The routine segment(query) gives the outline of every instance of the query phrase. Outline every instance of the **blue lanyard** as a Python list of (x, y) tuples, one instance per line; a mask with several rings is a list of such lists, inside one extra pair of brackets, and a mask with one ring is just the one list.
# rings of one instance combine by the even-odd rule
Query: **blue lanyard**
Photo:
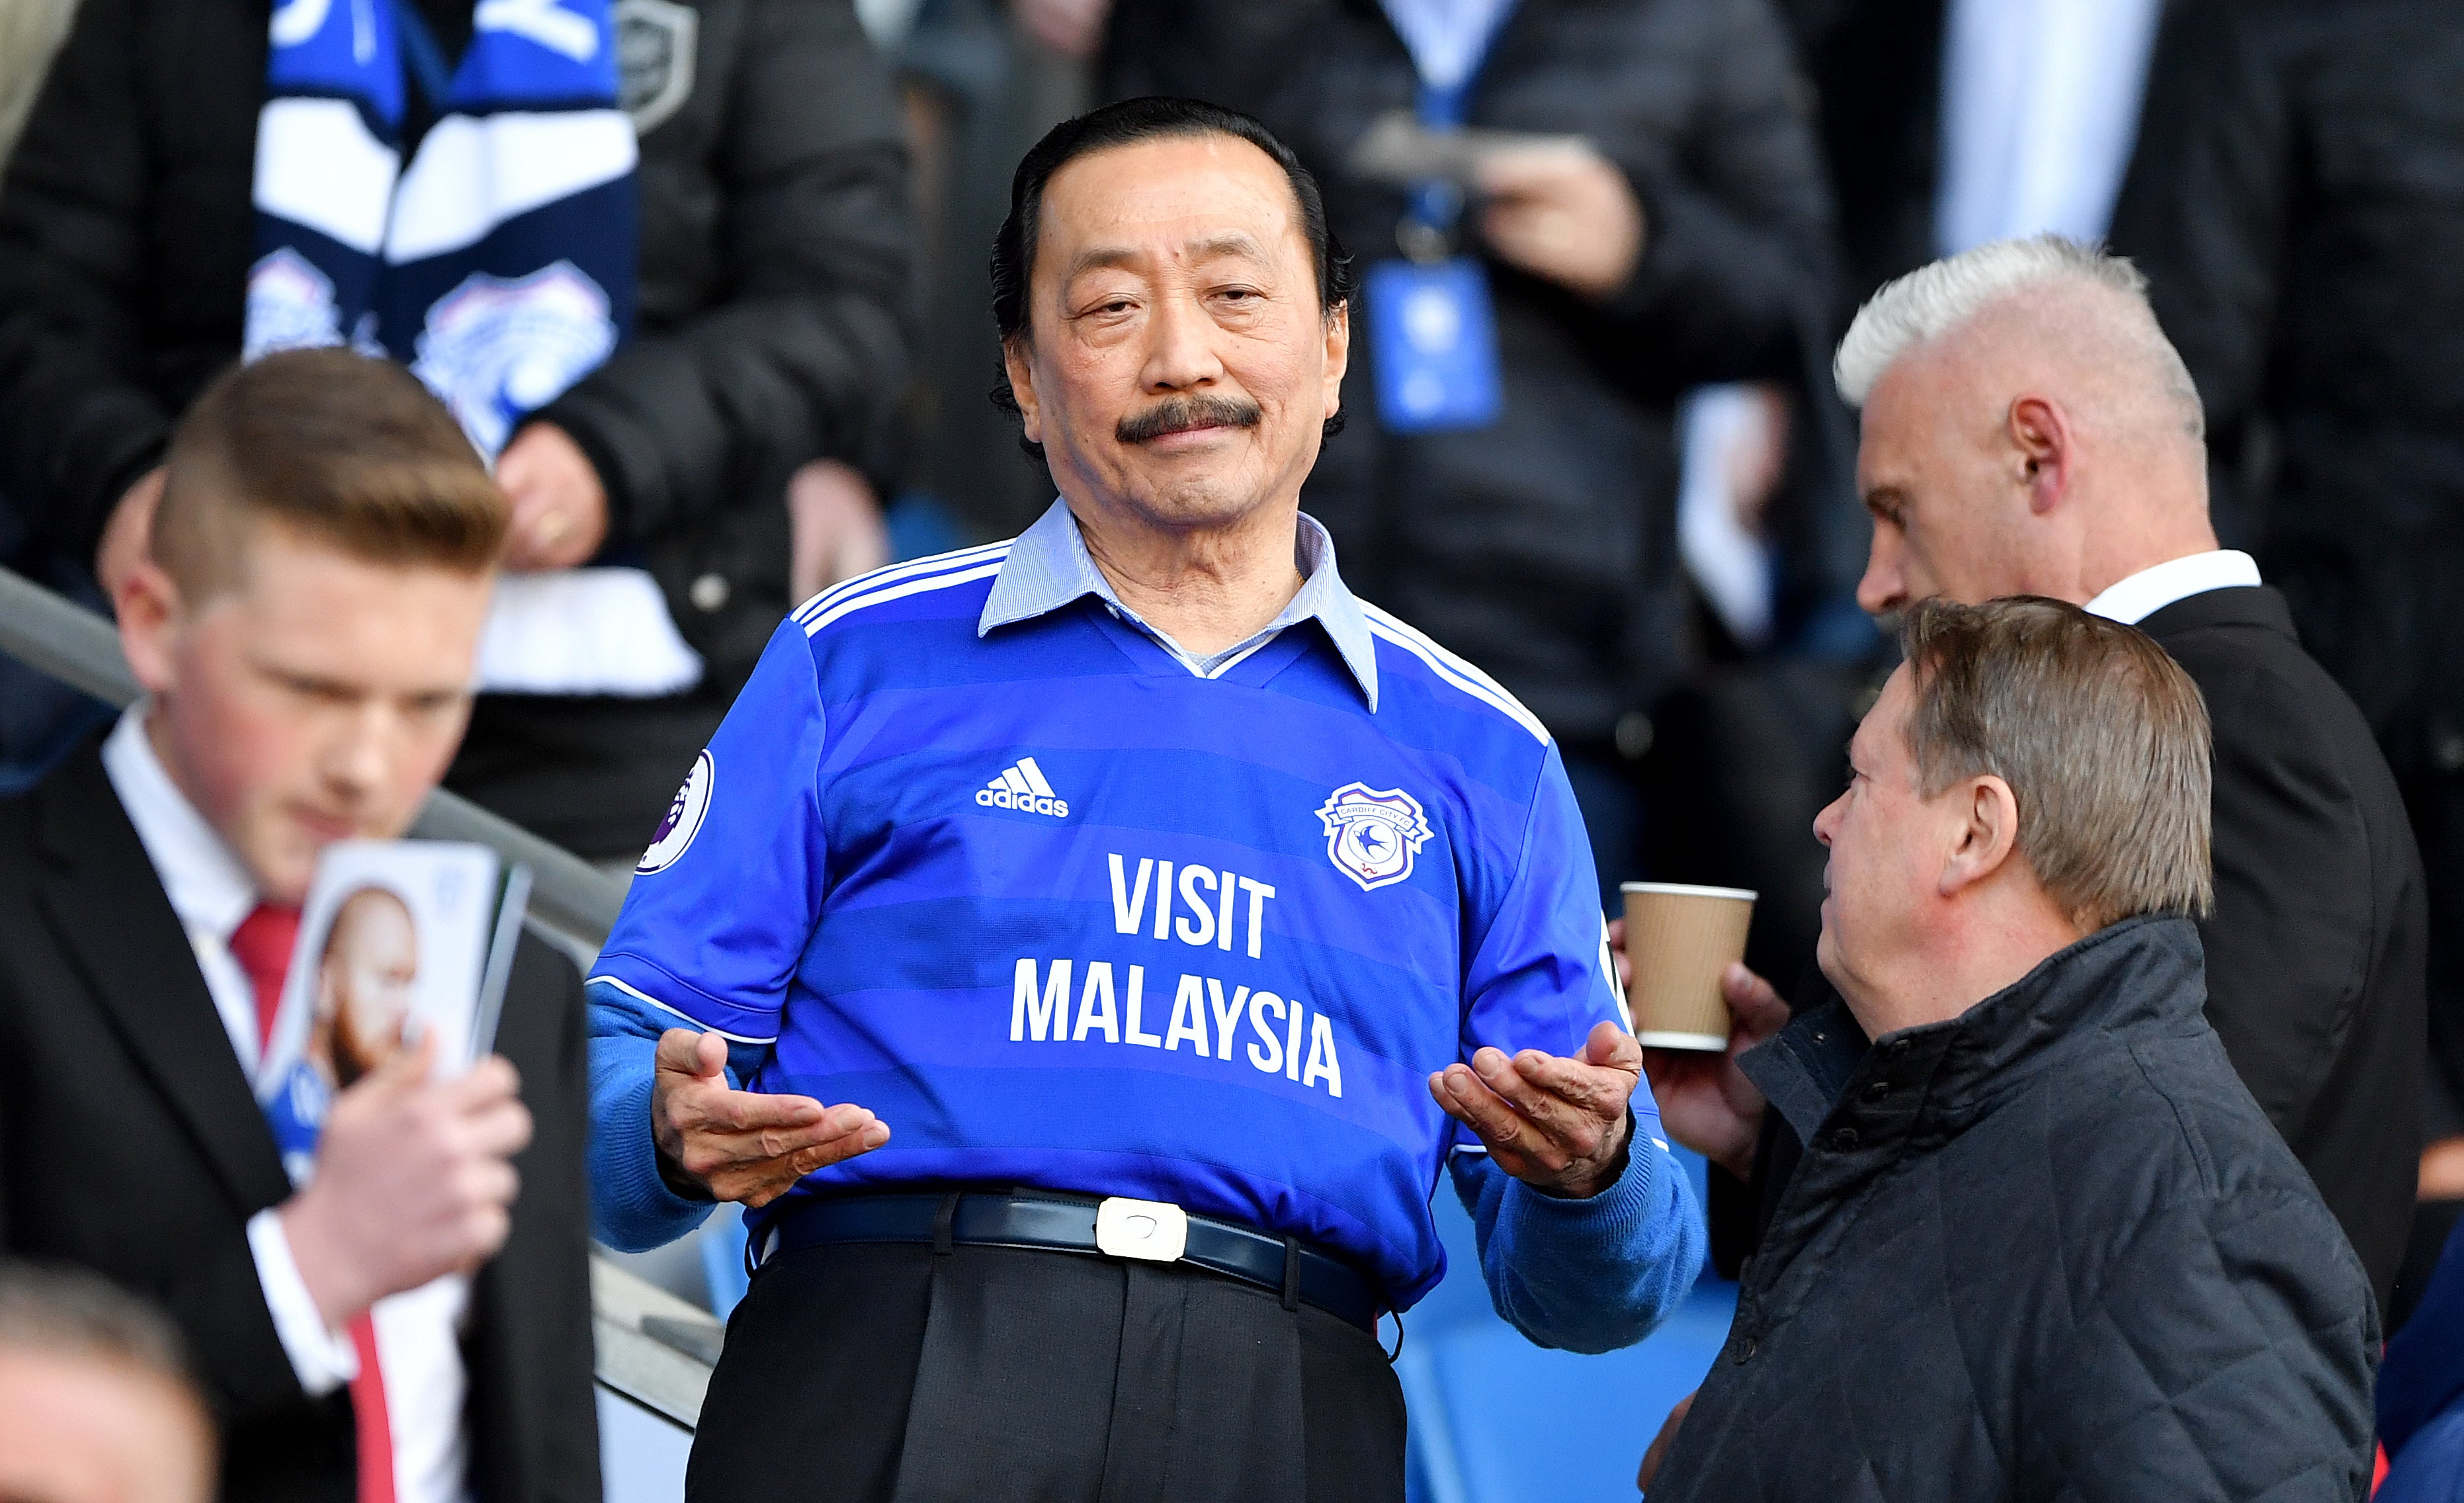
[[(1421, 77), (1416, 103), (1416, 114), (1422, 124), (1433, 130), (1459, 130), (1465, 122), (1470, 96), (1501, 34), (1512, 17), (1517, 4), (1509, 2), (1497, 11), (1461, 77), (1447, 87), (1436, 87)], [(1450, 181), (1437, 180), (1419, 185), (1414, 190), (1404, 218), (1431, 239), (1450, 237), (1465, 204), (1462, 187)], [(1405, 37), (1407, 53), (1412, 50), (1402, 28), (1397, 26), (1397, 34)]]

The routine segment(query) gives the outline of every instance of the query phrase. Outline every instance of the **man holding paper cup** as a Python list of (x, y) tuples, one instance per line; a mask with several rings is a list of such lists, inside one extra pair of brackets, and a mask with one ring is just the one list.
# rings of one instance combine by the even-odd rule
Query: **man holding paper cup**
[(1926, 601), (1909, 614), (1905, 657), (1854, 738), (1849, 786), (1814, 826), (1828, 851), (1818, 961), (1838, 998), (1805, 1011), (1742, 1063), (1809, 1147), (1742, 1286), (1728, 1340), (1647, 1483), (1653, 1503), (1789, 1503), (1837, 1496), (1908, 1503), (2050, 1498), (2204, 1503), (2362, 1497), (2369, 1475), (2378, 1323), (2365, 1274), (2304, 1171), (2239, 1081), (2208, 1022), (2198, 917), (2211, 904), (2208, 721), (2198, 690), (2180, 667), (2139, 631), (2037, 596), (1969, 607)]

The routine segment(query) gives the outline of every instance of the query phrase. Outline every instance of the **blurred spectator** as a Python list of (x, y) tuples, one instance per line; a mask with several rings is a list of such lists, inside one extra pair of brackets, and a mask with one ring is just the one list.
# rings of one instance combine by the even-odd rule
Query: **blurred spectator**
[(83, 6), (0, 192), (0, 490), (42, 539), (98, 566), (107, 587), (139, 553), (166, 430), (206, 379), (243, 352), (345, 340), (416, 362), (496, 464), (515, 509), (508, 565), (480, 661), (483, 695), (451, 785), (574, 850), (601, 858), (637, 851), (796, 589), (884, 557), (873, 485), (887, 476), (893, 404), (903, 377), (910, 248), (897, 120), (884, 71), (844, 0), (475, 6), (467, 0), (280, 6), (269, 39), (264, 0), (93, 0)]
[(1682, 407), (1677, 536), (1706, 663), (1653, 709), (1646, 787), (1666, 792), (1652, 805), (1645, 868), (1655, 874), (1759, 892), (1746, 956), (1749, 964), (1793, 978), (1814, 951), (1821, 895), (1821, 849), (1809, 832), (1814, 817), (1837, 793), (1844, 746), (1891, 663), (1891, 649), (1854, 602), (1868, 530), (1853, 491), (1854, 437), (1825, 375), (1818, 388), (1766, 383), (1718, 385), (1695, 391)]
[(2367, 1481), (2378, 1327), (2366, 1278), (2308, 1178), (2243, 1087), (2208, 1025), (2197, 917), (2210, 903), (2209, 731), (2198, 688), (2141, 632), (2056, 601), (2025, 596), (1970, 607), (1927, 600), (1909, 611), (1904, 663), (1853, 740), (1854, 779), (1815, 826), (1831, 855), (1819, 961), (1838, 998), (1804, 1011), (1740, 1063), (1809, 1146), (1778, 1217), (1744, 1278), (1727, 1344), (1660, 1456), (1654, 1502), (1817, 1499), (2356, 1499)]
[(1311, 45), (1331, 0), (1248, 0), (1248, 4), (1216, 0), (1113, 0), (1102, 49), (1098, 86), (1106, 98), (1116, 99), (1151, 96), (1201, 99), (1253, 115), (1263, 115), (1295, 57)]
[(2171, 0), (1782, 0), (1813, 84), (1846, 256), (1843, 316), (1884, 282), (1934, 259), (1998, 239), (2051, 232), (2092, 244), (2103, 237), (2133, 147), (2148, 85), (2149, 60)]
[(2390, 1340), (2380, 1373), (2377, 1400), (2379, 1435), (2392, 1465), (2374, 1497), (2375, 1503), (2464, 1503), (2464, 1229), (2450, 1235), (2442, 1256), (2405, 1329)]
[(1089, 100), (1089, 53), (1099, 37), (1104, 7), (1085, 0), (923, 0), (895, 54), (905, 93), (919, 226), (919, 374), (910, 424), (920, 440), (912, 445), (911, 475), (921, 492), (943, 503), (964, 533), (987, 540), (1020, 533), (1050, 505), (1054, 492), (1047, 473), (1020, 454), (1016, 420), (985, 400), (1002, 357), (984, 290), (985, 254), (1007, 209), (1011, 176), (1024, 152), (1053, 125), (1084, 110)]
[[(2135, 136), (2152, 40), (2172, 0), (1780, 0), (1806, 71), (1845, 258), (1835, 328), (1881, 284), (1937, 257), (1992, 240), (2054, 231), (2090, 243), (2101, 237)], [(1687, 874), (1763, 890), (1750, 954), (1791, 982), (1813, 943), (1811, 919), (1819, 895), (1819, 852), (1795, 835), (1837, 786), (1837, 748), (1871, 697), (1875, 658), (1887, 670), (1888, 646), (1865, 631), (1843, 599), (1801, 626), (1796, 654), (1716, 675), (1667, 708), (1660, 718), (1666, 783), (1692, 791), (1673, 808), (1673, 840), (1697, 853)], [(1826, 564), (1843, 519), (1861, 557), (1864, 528), (1850, 507), (1808, 507), (1814, 534), (1778, 557), (1802, 570)], [(1815, 418), (1852, 428), (1819, 380), (1811, 398)], [(1815, 899), (1774, 907), (1770, 897)]]
[(215, 1440), (210, 1419), (188, 1379), (173, 1331), (152, 1311), (91, 1273), (0, 1262), (0, 1497), (14, 1503), (206, 1503), (214, 1495)]
[[(0, 798), (26, 787), (108, 713), (106, 707), (11, 658), (0, 654)], [(6, 162), (76, 11), (75, 0), (19, 0), (0, 7), (0, 166)], [(0, 564), (99, 608), (102, 603), (83, 567), (29, 541), (22, 520), (0, 497)]]
[(358, 1496), (363, 1503), (595, 1503), (599, 1496), (583, 1173), (584, 1042), (580, 981), (569, 962), (529, 936), (514, 955), (493, 1057), (451, 1078), (430, 1078), (429, 1047), (401, 1050), (334, 1097), (297, 1183), (276, 1142), (281, 1054), (272, 1038), (315, 863), (332, 841), (402, 835), (457, 743), (509, 510), (451, 414), (398, 364), (331, 349), (282, 352), (232, 371), (200, 394), (172, 432), (162, 512), (116, 597), (122, 648), (146, 696), (26, 795), (0, 803), (0, 1031), (11, 1064), (0, 1113), (0, 1250), (81, 1265), (159, 1300), (180, 1330), (221, 1433), (225, 1503)]
[(77, 0), (18, 0), (0, 8), (0, 164), (6, 161), (30, 112), (53, 58), (64, 39), (77, 9)]
[[(1605, 891), (1638, 871), (1644, 814), (1635, 765), (1651, 742), (1650, 709), (1697, 659), (1677, 547), (1673, 404), (1703, 381), (1793, 374), (1802, 367), (1799, 315), (1824, 298), (1828, 204), (1783, 33), (1763, 0), (1554, 0), (1522, 5), (1351, 0), (1304, 8), (1284, 1), (1260, 8), (1193, 3), (1168, 21), (1131, 6), (1116, 18), (1107, 75), (1118, 84), (1243, 95), (1324, 182), (1331, 222), (1367, 270), (1342, 437), (1328, 445), (1302, 500), (1333, 533), (1350, 584), (1493, 674), (1556, 733), (1585, 814)], [(1397, 112), (1430, 126), (1523, 133), (1523, 140), (1481, 146), (1460, 183), (1407, 183), (1354, 157), (1374, 124)], [(1392, 406), (1436, 373), (1403, 347), (1433, 311), (1444, 327), (1494, 328), (1487, 356), (1474, 334), (1443, 377), (1470, 395), (1447, 416)], [(1220, 81), (1207, 81), (1204, 54), (1221, 48)]]
[(1023, 30), (1046, 51), (1060, 57), (1084, 60), (1091, 56), (1100, 43), (1111, 8), (1111, 0), (1016, 0), (1015, 13)]
[[(2399, 780), (2419, 839), (2430, 891), (2431, 1138), (2464, 1138), (2464, 10), (2448, 3), (2202, 2), (2167, 32), (2166, 87), (2153, 92), (2137, 161), (2116, 217), (2114, 242), (2145, 268), (2157, 314), (2188, 363), (2208, 409), (2218, 513), (2248, 530), (2264, 571), (2283, 589), (2307, 647), (2359, 703)], [(2424, 1160), (2426, 1214), (2389, 1315), (2398, 1321), (2464, 1203), (2463, 1152)]]

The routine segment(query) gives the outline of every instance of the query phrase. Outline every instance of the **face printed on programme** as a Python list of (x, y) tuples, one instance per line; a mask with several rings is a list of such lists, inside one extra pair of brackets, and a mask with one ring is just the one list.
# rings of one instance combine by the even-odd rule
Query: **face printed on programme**
[(373, 1069), (401, 1043), (418, 972), (417, 934), (411, 913), (401, 898), (384, 888), (366, 887), (352, 895), (337, 909), (319, 966), (313, 1057), (321, 1055), (337, 1090), (345, 1089)]

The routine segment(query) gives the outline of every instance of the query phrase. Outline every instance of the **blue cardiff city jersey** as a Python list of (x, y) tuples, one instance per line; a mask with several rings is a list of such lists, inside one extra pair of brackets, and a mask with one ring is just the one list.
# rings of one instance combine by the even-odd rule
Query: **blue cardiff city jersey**
[[(820, 596), (781, 626), (649, 851), (594, 977), (698, 1026), (770, 1047), (747, 1088), (865, 1105), (893, 1128), (887, 1147), (808, 1176), (796, 1195), (954, 1181), (1154, 1199), (1306, 1239), (1353, 1258), (1408, 1308), (1444, 1270), (1428, 1203), (1444, 1157), (1462, 1138), (1427, 1092), (1427, 1075), (1485, 1045), (1575, 1054), (1599, 1021), (1619, 1021), (1589, 850), (1559, 756), (1537, 721), (1491, 681), (1400, 623), (1364, 605), (1375, 679), (1360, 682), (1317, 620), (1302, 621), (1203, 676), (1090, 594), (1027, 619), (979, 628), (1008, 544), (886, 570)], [(1647, 1092), (1637, 1092), (1638, 1155), (1661, 1131)]]

